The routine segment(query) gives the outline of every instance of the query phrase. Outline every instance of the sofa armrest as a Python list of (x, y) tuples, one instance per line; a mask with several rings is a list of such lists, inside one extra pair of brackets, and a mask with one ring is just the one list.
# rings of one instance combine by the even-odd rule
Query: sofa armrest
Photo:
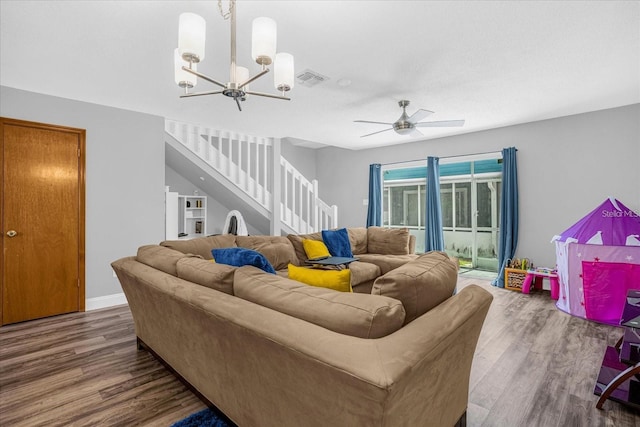
[[(377, 349), (385, 371), (393, 384), (390, 388), (389, 402), (394, 402), (387, 415), (390, 425), (419, 425), (425, 418), (421, 418), (414, 408), (429, 401), (429, 410), (421, 415), (428, 418), (435, 425), (454, 425), (467, 408), (471, 367), (479, 336), (493, 297), (489, 292), (476, 285), (464, 287), (460, 292), (405, 326), (395, 333), (378, 340)], [(407, 415), (417, 416), (410, 420)]]

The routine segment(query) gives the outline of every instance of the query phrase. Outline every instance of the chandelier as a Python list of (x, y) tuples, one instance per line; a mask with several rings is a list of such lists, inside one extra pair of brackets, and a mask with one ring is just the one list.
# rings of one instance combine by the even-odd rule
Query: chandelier
[[(202, 17), (193, 13), (182, 13), (179, 18), (179, 31), (178, 48), (174, 51), (175, 73), (175, 82), (185, 91), (179, 98), (221, 94), (234, 99), (241, 112), (241, 102), (246, 100), (247, 95), (253, 95), (278, 99), (291, 100), (284, 94), (294, 87), (294, 76), (293, 55), (286, 53), (276, 53), (277, 26), (274, 20), (264, 17), (254, 19), (252, 25), (252, 57), (261, 67), (261, 71), (251, 78), (248, 69), (237, 65), (236, 58), (236, 0), (230, 0), (228, 10), (224, 13), (222, 5), (222, 0), (218, 0), (218, 6), (220, 13), (225, 20), (230, 19), (231, 35), (231, 58), (229, 82), (223, 83), (197, 71), (197, 64), (203, 60), (205, 55), (205, 43), (206, 23)], [(282, 94), (271, 94), (249, 90), (249, 84), (269, 72), (268, 65), (274, 63), (274, 86)], [(189, 92), (190, 89), (196, 86), (198, 77), (220, 87), (218, 91)]]

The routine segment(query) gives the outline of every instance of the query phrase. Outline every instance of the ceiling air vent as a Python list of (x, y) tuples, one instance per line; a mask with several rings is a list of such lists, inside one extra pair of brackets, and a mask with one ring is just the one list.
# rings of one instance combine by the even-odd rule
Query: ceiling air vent
[(309, 69), (305, 69), (305, 70), (301, 72), (296, 75), (296, 80), (297, 84), (307, 87), (312, 87), (329, 80), (329, 78)]

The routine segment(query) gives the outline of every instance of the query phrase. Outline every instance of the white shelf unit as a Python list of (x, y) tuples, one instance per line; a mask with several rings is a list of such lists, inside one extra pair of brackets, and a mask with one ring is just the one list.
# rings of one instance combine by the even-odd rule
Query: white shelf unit
[(206, 236), (207, 196), (200, 196), (178, 195), (178, 239), (189, 239)]
[[(207, 196), (200, 196), (180, 195), (176, 192), (165, 192), (165, 240), (188, 239), (199, 237), (203, 237), (207, 235)], [(182, 237), (181, 234), (187, 234)]]

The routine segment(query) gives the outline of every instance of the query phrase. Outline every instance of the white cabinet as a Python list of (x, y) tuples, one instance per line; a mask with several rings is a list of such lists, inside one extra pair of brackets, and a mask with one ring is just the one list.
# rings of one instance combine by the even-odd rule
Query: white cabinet
[(165, 239), (169, 240), (182, 239), (189, 239), (206, 236), (207, 230), (206, 218), (207, 216), (207, 196), (198, 196), (180, 195), (176, 193), (166, 192), (166, 216)]

